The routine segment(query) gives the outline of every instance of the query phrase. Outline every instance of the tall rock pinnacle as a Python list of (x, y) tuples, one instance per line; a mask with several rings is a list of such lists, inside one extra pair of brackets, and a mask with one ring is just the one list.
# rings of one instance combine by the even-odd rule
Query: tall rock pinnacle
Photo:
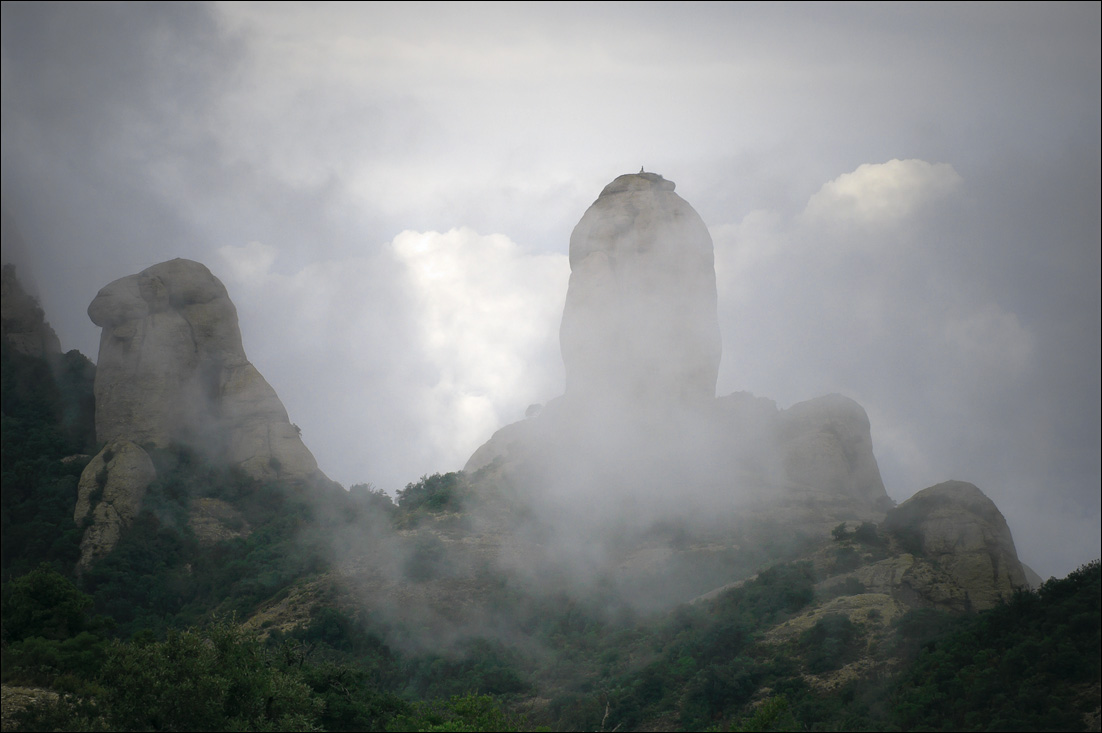
[(868, 518), (890, 504), (873, 454), (870, 423), (863, 407), (840, 395), (824, 396), (780, 411), (773, 401), (743, 393), (715, 398), (721, 354), (713, 244), (705, 223), (693, 208), (674, 192), (675, 184), (652, 172), (619, 175), (603, 189), (573, 230), (570, 241), (571, 274), (559, 333), (567, 390), (534, 416), (502, 428), (472, 455), (464, 467), (470, 473), (496, 463), (503, 476), (515, 472), (514, 484), (573, 491), (586, 486), (587, 495), (621, 493), (635, 497), (663, 495), (663, 486), (678, 486), (675, 502), (682, 511), (695, 497), (723, 495), (735, 498), (815, 496), (846, 508), (848, 518)]
[(176, 258), (105, 285), (87, 309), (92, 321), (103, 328), (95, 383), (97, 440), (105, 442), (123, 440), (164, 447), (176, 442), (196, 448), (211, 458), (228, 462), (257, 478), (280, 476), (295, 479), (312, 477), (317, 471), (316, 461), (304, 445), (276, 393), (245, 356), (235, 308), (221, 282), (201, 263)]
[(623, 174), (607, 185), (573, 230), (569, 253), (571, 274), (560, 331), (560, 342), (565, 369), (567, 399), (608, 403), (698, 405), (714, 399), (721, 353), (713, 246), (708, 230), (697, 212), (674, 191), (675, 184), (656, 173)]
[(326, 480), (275, 392), (244, 354), (236, 309), (221, 282), (201, 263), (177, 258), (117, 280), (102, 288), (89, 306), (88, 315), (102, 330), (95, 381), (96, 437), (106, 445), (81, 473), (74, 522), (85, 527), (78, 568), (86, 568), (109, 553), (141, 510), (148, 487), (158, 475), (147, 449), (186, 446), (211, 462), (229, 465), (256, 479), (279, 478), (307, 484)]

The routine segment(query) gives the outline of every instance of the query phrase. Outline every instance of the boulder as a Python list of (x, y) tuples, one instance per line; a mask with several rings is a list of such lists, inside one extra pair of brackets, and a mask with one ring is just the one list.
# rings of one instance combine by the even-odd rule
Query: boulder
[(884, 525), (898, 540), (903, 548), (930, 559), (967, 592), (968, 605), (975, 610), (983, 610), (1011, 597), (1016, 590), (1029, 588), (1027, 577), (1017, 554), (1010, 530), (1003, 516), (994, 503), (972, 484), (960, 481), (949, 481), (922, 490), (887, 514)]
[(872, 446), (870, 422), (864, 409), (852, 399), (835, 393), (796, 404), (780, 414), (778, 429), (779, 443), (785, 475), (793, 484), (825, 493), (850, 496), (866, 500), (872, 505), (882, 505), (888, 499)]
[(78, 484), (78, 496), (73, 519), (78, 526), (88, 523), (81, 544), (81, 556), (77, 568), (86, 568), (109, 553), (118, 542), (124, 529), (130, 525), (140, 512), (146, 490), (156, 477), (156, 470), (148, 454), (139, 446), (128, 440), (115, 440), (108, 443), (88, 464), (83, 471)]

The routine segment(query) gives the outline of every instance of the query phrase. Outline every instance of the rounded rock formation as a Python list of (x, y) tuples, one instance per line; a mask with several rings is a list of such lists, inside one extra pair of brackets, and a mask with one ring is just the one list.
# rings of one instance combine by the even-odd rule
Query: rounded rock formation
[(922, 490), (887, 514), (885, 525), (901, 541), (905, 548), (933, 560), (968, 592), (969, 604), (975, 610), (985, 609), (1011, 597), (1016, 590), (1029, 587), (1008, 526), (997, 506), (973, 484), (960, 481), (949, 481)]
[(97, 439), (105, 442), (122, 439), (163, 448), (179, 443), (198, 450), (208, 458), (237, 466), (255, 478), (277, 477), (303, 480), (318, 474), (316, 461), (301, 440), (276, 393), (244, 355), (236, 310), (221, 282), (203, 264), (177, 258), (113, 282), (102, 289), (87, 309), (92, 321), (103, 328), (95, 383)]
[(607, 185), (573, 230), (570, 241), (571, 274), (560, 331), (560, 343), (566, 375), (566, 395), (571, 400), (649, 404), (669, 403), (695, 405), (714, 399), (721, 352), (713, 246), (707, 227), (694, 209), (674, 192), (675, 184), (654, 173), (623, 174)]

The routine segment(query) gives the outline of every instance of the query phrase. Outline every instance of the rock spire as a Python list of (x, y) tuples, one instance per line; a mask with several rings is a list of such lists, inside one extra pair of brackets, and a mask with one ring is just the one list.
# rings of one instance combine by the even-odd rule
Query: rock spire
[(589, 402), (700, 404), (714, 398), (721, 352), (713, 246), (707, 227), (694, 209), (674, 191), (675, 184), (654, 173), (623, 174), (608, 184), (583, 216), (571, 234), (569, 254), (571, 273), (560, 331), (560, 342), (565, 369), (567, 398)]

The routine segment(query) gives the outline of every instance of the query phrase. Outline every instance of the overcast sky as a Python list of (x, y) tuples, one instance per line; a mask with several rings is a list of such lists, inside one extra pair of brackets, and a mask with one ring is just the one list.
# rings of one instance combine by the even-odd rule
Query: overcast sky
[(108, 282), (177, 256), (202, 261), (223, 281), (238, 309), (247, 355), (279, 394), (324, 471), (345, 486), (368, 481), (390, 493), (429, 472), (456, 470), (493, 431), (564, 391), (557, 330), (567, 287), (569, 233), (605, 183), (642, 165), (669, 178), (709, 226), (715, 243), (723, 354), (718, 394), (747, 390), (785, 407), (833, 391), (855, 398), (869, 413), (874, 447), (889, 494), (898, 502), (944, 479), (971, 480), (996, 502), (1007, 518), (1022, 558), (1044, 577), (1063, 574), (1100, 555), (1100, 3), (773, 4), (725, 3), (64, 4), (3, 2), (3, 255), (38, 296), (64, 347), (97, 358), (99, 331), (85, 315), (90, 300)]

